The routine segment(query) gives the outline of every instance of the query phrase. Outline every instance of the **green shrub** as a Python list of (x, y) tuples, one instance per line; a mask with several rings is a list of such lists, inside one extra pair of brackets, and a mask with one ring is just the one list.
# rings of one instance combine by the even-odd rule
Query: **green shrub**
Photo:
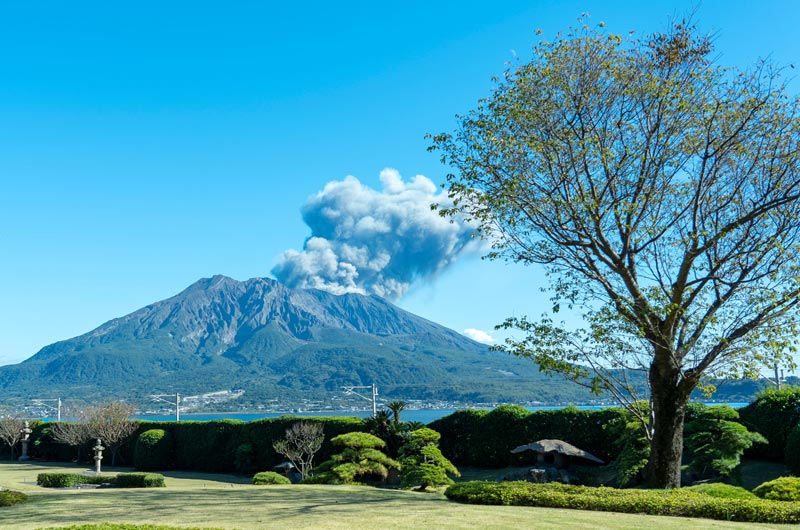
[[(313, 421), (323, 424), (325, 440), (316, 457), (320, 460), (329, 459), (336, 449), (330, 442), (331, 438), (344, 433), (364, 430), (363, 419), (356, 417), (312, 417), (283, 416), (246, 422), (235, 420), (203, 421), (140, 421), (137, 433), (118, 448), (118, 460), (134, 464), (137, 439), (139, 435), (149, 430), (160, 429), (171, 435), (174, 451), (168, 466), (156, 466), (204, 472), (241, 472), (250, 473), (258, 469), (269, 469), (286, 460), (274, 451), (271, 443), (285, 436), (286, 429), (300, 420)], [(57, 443), (51, 438), (51, 423), (32, 422), (31, 444), (29, 448), (32, 457), (50, 461), (69, 461), (75, 459), (75, 450), (67, 445)], [(96, 441), (92, 441), (82, 446), (82, 455), (91, 455), (91, 447)]]
[(475, 481), (460, 483), (450, 486), (444, 494), (453, 501), (475, 504), (531, 506), (627, 513), (637, 513), (666, 516), (693, 517), (732, 521), (789, 524), (800, 524), (800, 504), (757, 499), (740, 499), (718, 498), (684, 489), (660, 490), (619, 489), (604, 487), (571, 486), (557, 483), (535, 484), (527, 482), (492, 482)]
[[(635, 415), (628, 413), (613, 419), (603, 427), (605, 431), (614, 435), (613, 445), (619, 451), (613, 463), (615, 474), (615, 482), (618, 487), (638, 485), (642, 482), (644, 471), (649, 461), (650, 451), (650, 446), (641, 422)], [(648, 403), (639, 401), (635, 405), (640, 409), (643, 416), (647, 418)]]
[(755, 443), (767, 444), (767, 440), (760, 434), (748, 431), (746, 427), (738, 422), (739, 418), (737, 411), (728, 406), (708, 406), (701, 404), (690, 404), (689, 409), (693, 418), (684, 425), (684, 445), (689, 463), (687, 469), (693, 476), (693, 480), (709, 479), (730, 476), (739, 465), (742, 454)]
[(44, 487), (49, 487), (60, 488), (73, 487), (84, 484), (113, 484), (119, 487), (126, 488), (163, 487), (165, 486), (163, 475), (151, 473), (121, 473), (117, 475), (86, 475), (75, 473), (63, 473), (40, 473), (37, 477), (37, 485)]
[(447, 475), (461, 476), (459, 471), (448, 459), (444, 457), (438, 447), (439, 433), (429, 428), (421, 428), (411, 432), (409, 441), (401, 448), (399, 456), (401, 465), (400, 478), (402, 487), (416, 487), (421, 491), (429, 487), (453, 484), (453, 480)]
[(280, 485), (291, 484), (290, 479), (278, 473), (270, 471), (266, 471), (255, 474), (252, 479), (252, 483), (255, 485)]
[(616, 458), (620, 450), (616, 443), (618, 432), (604, 427), (628, 415), (620, 408), (611, 408), (599, 410), (580, 410), (574, 407), (557, 410), (531, 411), (515, 405), (503, 405), (491, 411), (479, 410), (461, 410), (430, 423), (429, 427), (441, 433), (442, 437), (439, 446), (444, 456), (457, 465), (487, 467), (500, 467), (535, 463), (535, 452), (527, 451), (517, 454), (510, 454), (511, 449), (537, 440), (552, 438), (561, 439), (591, 453), (608, 462)]
[(766, 499), (778, 501), (800, 501), (800, 477), (781, 477), (764, 483), (754, 489), (753, 493), (759, 497)]
[(389, 468), (399, 469), (400, 465), (381, 451), (386, 445), (384, 441), (374, 435), (363, 432), (351, 432), (334, 437), (331, 442), (342, 451), (332, 456), (330, 460), (323, 463), (313, 471), (313, 476), (302, 482), (312, 483), (350, 484), (362, 480), (370, 481), (383, 480), (388, 476)]
[(248, 443), (242, 443), (236, 448), (235, 463), (235, 468), (237, 472), (244, 473), (251, 472), (254, 468), (254, 453), (252, 444)]
[(755, 400), (738, 411), (742, 422), (749, 430), (760, 433), (768, 440), (768, 444), (757, 444), (747, 451), (747, 455), (755, 458), (776, 461), (784, 461), (784, 449), (787, 444), (788, 436), (800, 421), (800, 387), (787, 386), (780, 389), (771, 388), (758, 393)]
[(713, 497), (735, 499), (751, 499), (758, 498), (753, 493), (741, 487), (731, 485), (722, 483), (707, 483), (705, 484), (700, 484), (683, 488), (685, 490), (712, 496)]
[(275, 418), (269, 418), (248, 422), (242, 426), (241, 439), (243, 443), (250, 444), (253, 452), (249, 455), (252, 460), (250, 464), (252, 469), (271, 469), (287, 459), (275, 451), (273, 445), (274, 441), (285, 438), (286, 431), (299, 421), (309, 421), (322, 424), (325, 438), (321, 448), (315, 456), (316, 461), (324, 461), (329, 459), (337, 450), (330, 440), (336, 436), (350, 432), (365, 430), (363, 419), (355, 417), (301, 417), (288, 415)]
[(37, 477), (37, 485), (42, 487), (61, 488), (73, 487), (86, 484), (114, 484), (117, 478), (113, 475), (86, 475), (77, 473), (61, 472), (56, 472), (52, 473), (40, 473)]
[(60, 488), (73, 487), (84, 483), (83, 481), (84, 477), (74, 473), (40, 473), (37, 477), (37, 485), (44, 487)]
[(166, 526), (158, 524), (138, 524), (116, 523), (100, 523), (98, 524), (78, 524), (71, 526), (60, 526), (57, 528), (47, 528), (44, 530), (223, 530), (220, 528), (200, 528), (195, 526), (191, 527), (179, 526)]
[(460, 465), (473, 465), (480, 462), (479, 448), (482, 431), (483, 418), (488, 414), (488, 410), (463, 409), (429, 423), (429, 427), (441, 433), (440, 448), (443, 454), (454, 463)]
[(798, 424), (790, 433), (787, 438), (787, 441), (784, 453), (785, 455), (784, 462), (793, 475), (800, 476), (800, 424)]
[(154, 473), (119, 473), (116, 478), (116, 486), (123, 488), (142, 488), (165, 487), (165, 480), (163, 475)]
[(0, 507), (11, 506), (27, 502), (28, 498), (24, 493), (19, 492), (11, 490), (0, 490)]
[(173, 438), (170, 432), (161, 429), (150, 429), (140, 434), (137, 438), (134, 453), (134, 467), (141, 470), (157, 470), (166, 469), (172, 466), (173, 444)]

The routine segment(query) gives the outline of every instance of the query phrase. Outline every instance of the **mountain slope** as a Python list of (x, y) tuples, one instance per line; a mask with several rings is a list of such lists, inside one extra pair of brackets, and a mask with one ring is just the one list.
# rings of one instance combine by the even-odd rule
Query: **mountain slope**
[(399, 399), (438, 399), (464, 401), (503, 401), (538, 400), (550, 402), (586, 398), (583, 393), (569, 385), (540, 376), (532, 363), (492, 351), (460, 334), (405, 311), (377, 297), (352, 294), (338, 296), (315, 290), (290, 289), (275, 281), (260, 277), (241, 282), (222, 276), (199, 280), (177, 295), (111, 321), (84, 335), (49, 345), (19, 365), (0, 367), (0, 388), (5, 394), (22, 397), (41, 396), (43, 391), (79, 399), (122, 397), (144, 399), (149, 393), (178, 392), (185, 395), (224, 389), (244, 389), (246, 402), (254, 405), (265, 401), (291, 403), (314, 399), (323, 403), (341, 395), (341, 386), (378, 383), (382, 396)]

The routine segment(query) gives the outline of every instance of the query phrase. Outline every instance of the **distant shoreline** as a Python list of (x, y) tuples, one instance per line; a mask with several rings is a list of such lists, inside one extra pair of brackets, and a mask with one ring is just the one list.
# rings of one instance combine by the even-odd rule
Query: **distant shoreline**
[[(253, 421), (284, 416), (313, 417), (324, 417), (345, 416), (365, 418), (372, 416), (371, 408), (370, 410), (308, 411), (264, 412), (181, 412), (181, 421), (211, 421), (228, 419), (246, 421)], [(465, 407), (461, 408), (415, 409), (407, 409), (401, 412), (401, 419), (407, 421), (415, 421), (427, 424), (431, 422), (460, 410), (470, 409), (475, 410), (490, 410), (494, 407)], [(135, 419), (147, 421), (175, 421), (175, 416), (174, 414), (148, 414), (134, 415)], [(543, 406), (523, 407), (530, 411), (557, 410), (566, 408), (571, 405), (542, 405)], [(619, 405), (572, 405), (579, 410), (596, 410), (621, 407)], [(747, 405), (747, 402), (702, 402), (708, 405), (727, 405), (737, 409)]]

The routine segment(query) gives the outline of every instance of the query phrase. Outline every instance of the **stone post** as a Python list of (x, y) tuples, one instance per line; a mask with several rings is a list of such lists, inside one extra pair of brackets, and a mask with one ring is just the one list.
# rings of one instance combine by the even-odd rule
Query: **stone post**
[(93, 448), (94, 453), (95, 469), (95, 474), (100, 474), (101, 472), (102, 451), (106, 448), (101, 445), (100, 437), (96, 439), (96, 444)]
[(28, 452), (29, 437), (32, 431), (29, 426), (29, 422), (25, 420), (24, 426), (20, 431), (22, 436), (21, 440), (22, 448), (22, 453), (18, 460), (19, 461), (26, 461), (30, 459)]

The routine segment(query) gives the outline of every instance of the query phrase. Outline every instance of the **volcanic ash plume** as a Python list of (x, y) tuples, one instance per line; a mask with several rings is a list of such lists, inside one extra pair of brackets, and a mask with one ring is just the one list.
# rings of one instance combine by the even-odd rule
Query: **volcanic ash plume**
[(405, 182), (396, 170), (387, 168), (380, 173), (383, 191), (376, 191), (362, 184), (354, 176), (328, 183), (324, 189), (308, 200), (302, 210), (304, 220), (311, 229), (311, 236), (306, 240), (302, 251), (288, 250), (282, 254), (272, 272), (278, 280), (290, 287), (322, 289), (337, 294), (349, 293), (373, 294), (392, 300), (399, 298), (407, 291), (413, 282), (432, 277), (453, 263), (460, 254), (481, 250), (482, 242), (473, 236), (475, 230), (461, 219), (443, 218), (429, 207), (434, 203), (448, 205), (449, 201), (428, 178), (418, 174), (411, 182)]

